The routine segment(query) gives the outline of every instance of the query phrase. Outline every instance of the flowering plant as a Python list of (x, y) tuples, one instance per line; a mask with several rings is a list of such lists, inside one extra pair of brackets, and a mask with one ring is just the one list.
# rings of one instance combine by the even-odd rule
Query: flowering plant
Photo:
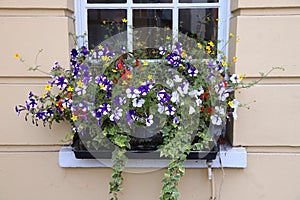
[[(94, 49), (89, 49), (85, 46), (72, 49), (70, 55), (70, 69), (63, 69), (56, 61), (50, 71), (51, 78), (45, 86), (45, 92), (40, 96), (30, 92), (25, 104), (16, 106), (16, 110), (19, 114), (24, 111), (26, 121), (30, 117), (33, 123), (37, 125), (39, 121), (44, 125), (56, 122), (69, 121), (73, 128), (73, 133), (80, 137), (87, 149), (97, 149), (109, 146), (117, 147), (114, 152), (113, 159), (115, 163), (112, 176), (113, 180), (110, 184), (110, 192), (116, 200), (121, 187), (122, 178), (121, 174), (126, 162), (125, 150), (135, 149), (130, 140), (135, 137), (142, 138), (147, 138), (160, 135), (163, 139), (158, 147), (162, 155), (172, 159), (164, 178), (161, 199), (177, 199), (179, 194), (176, 188), (180, 178), (184, 173), (183, 165), (188, 153), (192, 150), (200, 150), (208, 146), (210, 141), (216, 141), (223, 131), (227, 121), (230, 117), (237, 118), (237, 108), (241, 105), (238, 100), (234, 98), (234, 91), (242, 87), (249, 87), (256, 83), (244, 84), (243, 79), (246, 75), (229, 74), (230, 67), (226, 60), (224, 55), (217, 51), (214, 41), (202, 42), (192, 40), (184, 35), (172, 40), (172, 33), (165, 30), (159, 32), (165, 36), (157, 40), (157, 34), (150, 41), (157, 41), (154, 46), (150, 44), (143, 38), (135, 42), (134, 50), (129, 50), (121, 38), (128, 35), (120, 34), (116, 40), (106, 41)], [(137, 35), (145, 35), (145, 30), (141, 30)], [(214, 56), (217, 52), (220, 56), (218, 61)], [(233, 58), (231, 62), (235, 62), (236, 58)], [(59, 90), (53, 90), (54, 86)]]

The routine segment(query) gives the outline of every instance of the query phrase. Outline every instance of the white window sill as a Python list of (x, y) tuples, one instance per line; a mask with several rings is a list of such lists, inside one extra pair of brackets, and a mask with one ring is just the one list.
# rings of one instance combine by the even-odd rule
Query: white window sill
[[(227, 168), (247, 168), (247, 153), (245, 148), (241, 147), (229, 147), (225, 146), (227, 147), (222, 147), (215, 160), (212, 161), (212, 168), (220, 168), (222, 167)], [(63, 168), (96, 168), (111, 167), (114, 165), (110, 159), (79, 159), (75, 158), (75, 155), (71, 147), (62, 147), (59, 153), (59, 166)], [(129, 159), (125, 167), (132, 168), (163, 168), (168, 166), (168, 160), (158, 159)], [(206, 160), (187, 160), (185, 164), (185, 168), (207, 168)]]

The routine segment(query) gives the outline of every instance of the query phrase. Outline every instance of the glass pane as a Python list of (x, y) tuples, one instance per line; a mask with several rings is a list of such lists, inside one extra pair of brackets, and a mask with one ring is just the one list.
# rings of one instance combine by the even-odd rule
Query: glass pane
[(116, 10), (107, 10), (102, 9), (104, 10), (88, 10), (88, 36), (89, 48), (93, 48), (97, 46), (108, 37), (112, 36), (119, 33), (127, 30), (127, 24), (122, 21), (122, 19), (127, 18), (126, 14), (126, 10), (120, 10), (122, 9)]
[(187, 34), (191, 37), (193, 37), (203, 41), (213, 41), (217, 44), (217, 33), (218, 27), (217, 29), (218, 9), (216, 8), (211, 8), (207, 9), (180, 9), (179, 12), (179, 22), (180, 32)]
[[(134, 28), (153, 27), (165, 28), (167, 30), (171, 31), (172, 29), (172, 10), (170, 9), (136, 9), (134, 10), (133, 11), (133, 24)], [(142, 56), (139, 57), (148, 58), (157, 58), (161, 55), (159, 55), (159, 51), (156, 49), (151, 48), (155, 46), (157, 46), (157, 42), (161, 40), (162, 35), (158, 34), (156, 30), (152, 32), (144, 34), (136, 34), (133, 39), (135, 44), (138, 45), (134, 49), (141, 49), (145, 48)], [(134, 29), (137, 30), (139, 29)]]
[(179, 0), (180, 3), (217, 3), (220, 1), (218, 0)]
[(128, 1), (126, 0), (88, 0), (87, 3), (125, 3)]
[(171, 30), (172, 28), (172, 10), (170, 9), (137, 9), (133, 10), (133, 25), (135, 28), (146, 27), (163, 27), (161, 28), (169, 27)]
[(172, 3), (172, 0), (133, 0), (133, 3)]

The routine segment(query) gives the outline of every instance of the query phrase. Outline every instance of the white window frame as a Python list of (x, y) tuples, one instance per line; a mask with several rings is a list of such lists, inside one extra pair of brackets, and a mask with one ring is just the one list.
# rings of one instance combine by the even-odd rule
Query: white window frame
[[(172, 15), (173, 22), (172, 26), (173, 30), (173, 35), (176, 36), (179, 29), (178, 25), (178, 21), (179, 13), (179, 9), (188, 8), (194, 8), (192, 9), (201, 8), (217, 8), (219, 21), (218, 22), (218, 34), (217, 38), (219, 42), (218, 51), (223, 52), (226, 56), (228, 53), (228, 45), (226, 45), (229, 37), (229, 30), (230, 8), (230, 0), (221, 0), (217, 3), (179, 3), (179, 0), (173, 0), (173, 3), (133, 3), (133, 0), (127, 0), (127, 3), (111, 3), (107, 4), (103, 3), (93, 3), (88, 4), (86, 0), (75, 0), (75, 17), (76, 35), (88, 35), (87, 12), (88, 9), (126, 9), (128, 22), (127, 23), (128, 44), (129, 50), (132, 43), (130, 35), (131, 34), (130, 29), (133, 25), (132, 14), (133, 16), (133, 9), (168, 9), (172, 10)], [(83, 46), (83, 41), (82, 39), (77, 42)]]
[[(174, 3), (158, 4), (133, 4), (131, 0), (127, 0), (128, 3), (118, 4), (87, 4), (87, 0), (75, 0), (75, 4), (76, 34), (79, 35), (88, 34), (87, 29), (87, 9), (114, 9), (119, 8), (127, 9), (127, 18), (132, 17), (132, 9), (127, 8), (146, 9), (151, 5), (151, 8), (156, 9), (173, 9), (173, 18), (177, 16), (178, 18), (178, 12), (179, 8), (218, 8), (218, 17), (219, 15), (218, 30), (219, 50), (227, 55), (228, 49), (226, 43), (229, 37), (229, 23), (230, 13), (229, 0), (219, 0), (219, 3), (198, 3), (194, 4), (184, 3), (179, 3), (178, 0), (173, 0)], [(221, 145), (216, 159), (212, 161), (212, 168), (247, 168), (247, 152), (245, 147), (233, 147), (225, 145)], [(114, 164), (110, 160), (86, 159), (77, 159), (71, 147), (61, 147), (59, 154), (59, 166), (63, 168), (71, 168), (110, 167)], [(167, 160), (132, 159), (127, 163), (126, 167), (135, 168), (153, 168), (164, 167), (168, 164)], [(191, 168), (207, 168), (208, 166), (205, 160), (187, 160), (184, 167)], [(178, 24), (176, 20), (173, 20), (173, 31), (178, 30)], [(129, 21), (128, 26), (132, 26), (132, 22)], [(83, 44), (81, 39), (78, 44)], [(176, 8), (172, 7), (176, 4)]]

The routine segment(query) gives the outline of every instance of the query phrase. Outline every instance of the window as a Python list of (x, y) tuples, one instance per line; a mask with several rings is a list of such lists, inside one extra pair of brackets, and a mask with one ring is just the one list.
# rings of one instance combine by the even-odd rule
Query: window
[[(124, 23), (122, 27), (122, 31), (129, 30), (129, 27), (133, 27), (137, 28), (144, 27), (169, 27), (175, 35), (179, 32), (178, 31), (193, 37), (197, 33), (202, 38), (207, 41), (220, 41), (218, 44), (218, 49), (227, 52), (223, 48), (227, 38), (228, 38), (228, 13), (229, 13), (227, 0), (76, 0), (76, 8), (75, 12), (76, 24), (76, 31), (77, 35), (87, 34), (89, 48), (93, 48), (103, 41), (106, 31), (104, 27), (100, 25), (105, 21), (113, 21), (122, 23), (122, 19), (126, 18), (128, 20), (126, 24)], [(133, 40), (128, 33), (128, 41)], [(117, 33), (116, 30), (111, 30), (111, 34)]]

